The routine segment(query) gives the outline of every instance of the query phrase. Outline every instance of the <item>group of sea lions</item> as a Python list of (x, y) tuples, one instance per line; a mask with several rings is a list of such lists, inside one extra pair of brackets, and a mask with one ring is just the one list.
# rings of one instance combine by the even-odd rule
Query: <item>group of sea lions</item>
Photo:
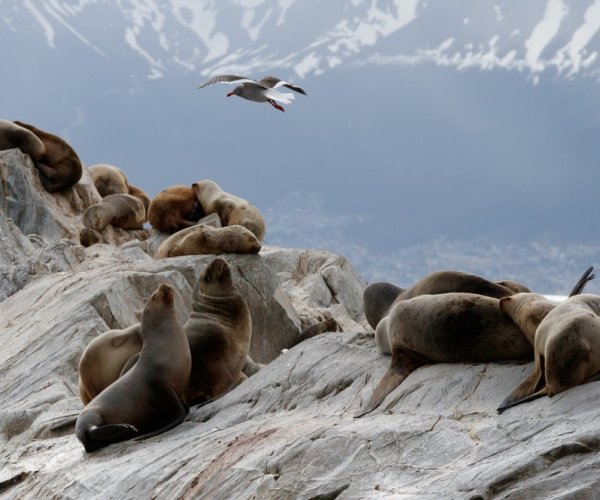
[[(503, 360), (535, 360), (533, 372), (497, 407), (500, 411), (544, 395), (550, 396), (600, 376), (600, 296), (580, 293), (593, 276), (591, 267), (583, 275), (566, 300), (558, 305), (515, 281), (492, 282), (475, 275), (454, 271), (432, 272), (406, 290), (389, 283), (372, 283), (363, 292), (364, 315), (375, 331), (375, 341), (382, 353), (391, 354), (391, 364), (357, 417), (373, 411), (415, 368), (435, 362), (483, 362)], [(79, 363), (79, 389), (84, 408), (76, 420), (75, 432), (88, 453), (118, 441), (155, 435), (183, 422), (190, 405), (204, 404), (220, 397), (262, 367), (248, 356), (253, 324), (248, 306), (232, 280), (231, 269), (226, 261), (217, 257), (203, 270), (194, 286), (189, 320), (182, 326), (174, 312), (175, 290), (164, 283), (149, 297), (140, 322), (122, 330), (110, 330), (96, 337), (86, 348)], [(265, 223), (258, 209), (247, 201), (222, 190), (215, 182), (207, 180), (169, 187), (152, 199), (140, 188), (130, 184), (122, 169), (101, 163), (88, 169), (102, 200), (86, 209), (80, 239), (85, 246), (104, 241), (102, 233), (109, 226), (142, 233), (146, 221), (159, 231), (170, 234), (158, 248), (158, 258), (195, 254), (258, 253), (265, 234)], [(57, 136), (21, 122), (0, 120), (0, 150), (18, 148), (30, 156), (38, 171), (43, 188), (53, 193), (63, 191), (79, 182), (84, 168), (73, 148)], [(340, 327), (331, 316), (301, 332), (300, 341)]]
[[(130, 184), (124, 171), (114, 165), (98, 164), (89, 167), (89, 173), (102, 200), (86, 208), (82, 220), (84, 227), (80, 234), (80, 243), (86, 247), (98, 243), (108, 243), (109, 239), (103, 234), (108, 226), (125, 230), (137, 239), (144, 240), (150, 234), (143, 228), (146, 221), (158, 231), (171, 234), (158, 249), (158, 258), (200, 254), (258, 253), (265, 235), (265, 222), (258, 209), (246, 200), (225, 191), (211, 180), (197, 181), (190, 186), (176, 185), (165, 189), (151, 199), (143, 189)], [(30, 156), (39, 173), (40, 181), (46, 190), (53, 193), (64, 191), (75, 185), (81, 178), (84, 167), (75, 151), (64, 139), (19, 121), (0, 120), (0, 150), (17, 148)]]
[(426, 276), (410, 288), (405, 290), (386, 282), (370, 284), (364, 291), (363, 300), (366, 318), (375, 331), (376, 342), (381, 352), (393, 355), (389, 368), (377, 385), (371, 398), (356, 416), (361, 416), (374, 410), (417, 367), (436, 362), (484, 362), (504, 360), (535, 359), (535, 372), (505, 399), (497, 410), (501, 412), (510, 407), (544, 395), (551, 395), (592, 379), (600, 373), (600, 296), (586, 294), (580, 295), (584, 287), (594, 277), (591, 266), (581, 277), (566, 300), (558, 305), (518, 283), (511, 281), (492, 282), (474, 275), (455, 271), (434, 272)]
[(163, 283), (149, 299), (143, 312), (141, 322), (123, 330), (111, 330), (98, 336), (86, 347), (79, 364), (79, 387), (81, 399), (85, 406), (76, 421), (75, 432), (87, 451), (94, 451), (111, 443), (158, 434), (182, 422), (191, 405), (205, 404), (223, 395), (245, 379), (260, 367), (248, 355), (252, 331), (250, 312), (246, 303), (233, 281), (229, 264), (221, 258), (215, 258), (200, 275), (193, 289), (192, 308), (188, 321), (183, 326), (174, 312), (175, 289)]

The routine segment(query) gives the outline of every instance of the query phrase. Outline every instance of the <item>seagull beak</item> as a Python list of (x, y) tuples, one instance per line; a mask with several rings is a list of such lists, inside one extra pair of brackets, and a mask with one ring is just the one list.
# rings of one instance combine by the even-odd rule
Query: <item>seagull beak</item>
[(235, 92), (228, 92), (227, 95), (227, 97), (229, 97), (235, 94), (233, 93)]

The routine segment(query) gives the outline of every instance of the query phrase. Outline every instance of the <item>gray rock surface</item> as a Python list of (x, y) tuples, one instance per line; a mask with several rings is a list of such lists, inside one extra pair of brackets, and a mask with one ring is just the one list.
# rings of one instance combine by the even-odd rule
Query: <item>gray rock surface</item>
[[(358, 420), (352, 417), (370, 395), (391, 359), (379, 353), (360, 309), (363, 282), (346, 259), (326, 252), (267, 247), (257, 256), (225, 256), (235, 269), (234, 278), (252, 308), (255, 342), (251, 348), (256, 360), (271, 363), (222, 398), (204, 407), (193, 408), (183, 425), (144, 441), (119, 443), (87, 455), (69, 427), (55, 433), (47, 427), (81, 411), (77, 388), (77, 363), (84, 348), (93, 337), (110, 328), (122, 328), (136, 322), (147, 298), (162, 281), (177, 289), (177, 312), (183, 322), (187, 319), (193, 282), (212, 256), (192, 256), (156, 261), (144, 251), (146, 242), (131, 242), (122, 246), (96, 245), (86, 249), (67, 239), (53, 239), (40, 227), (24, 225), (42, 236), (26, 237), (6, 213), (4, 203), (0, 217), (0, 277), (13, 273), (12, 290), (0, 299), (0, 498), (204, 498), (208, 499), (269, 498), (427, 498), (597, 498), (600, 491), (600, 425), (597, 418), (600, 383), (585, 384), (549, 399), (544, 398), (497, 415), (495, 407), (528, 373), (532, 364), (437, 364), (416, 369), (374, 412)], [(341, 332), (322, 334), (293, 346), (300, 328), (330, 313), (345, 329)], [(0, 163), (10, 156), (21, 166), (29, 160), (10, 151), (0, 156)], [(5, 190), (3, 201), (16, 194)], [(57, 210), (51, 198), (48, 208)]]

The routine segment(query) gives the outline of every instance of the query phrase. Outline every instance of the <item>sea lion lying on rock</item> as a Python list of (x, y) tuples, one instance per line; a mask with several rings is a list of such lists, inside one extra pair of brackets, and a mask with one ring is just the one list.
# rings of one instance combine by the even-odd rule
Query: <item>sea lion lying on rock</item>
[(161, 244), (158, 251), (158, 258), (163, 258), (187, 255), (232, 253), (237, 254), (255, 254), (260, 251), (261, 245), (254, 235), (246, 228), (238, 225), (216, 228), (209, 225), (196, 225), (179, 231), (172, 235)]
[(42, 130), (32, 125), (19, 121), (15, 121), (14, 123), (31, 131), (40, 139), (44, 146), (45, 150), (42, 156), (38, 159), (34, 159), (34, 163), (39, 172), (40, 180), (44, 188), (49, 192), (58, 192), (63, 191), (76, 184), (81, 179), (83, 168), (80, 160), (74, 149), (64, 140), (58, 136)]
[(467, 293), (445, 293), (436, 295), (422, 295), (395, 303), (387, 317), (378, 326), (380, 341), (392, 355), (389, 369), (377, 385), (370, 400), (357, 416), (361, 416), (372, 411), (415, 369), (424, 365), (439, 362), (483, 362), (532, 358), (533, 351), (531, 345), (518, 327), (500, 310), (497, 298)]
[(160, 231), (172, 234), (178, 231), (195, 225), (199, 219), (206, 215), (194, 192), (189, 186), (177, 185), (168, 188), (157, 194), (151, 201), (148, 211), (148, 220), (152, 227)]
[(18, 148), (25, 154), (29, 155), (34, 162), (39, 161), (45, 153), (45, 147), (42, 141), (31, 131), (11, 121), (0, 119), (0, 151)]
[(492, 282), (484, 278), (464, 272), (449, 270), (431, 272), (408, 289), (403, 289), (386, 282), (373, 283), (367, 286), (363, 293), (363, 303), (366, 319), (375, 330), (380, 320), (387, 315), (395, 303), (421, 295), (431, 295), (454, 292), (472, 293), (497, 298), (508, 296), (520, 292), (530, 292), (528, 288), (514, 281)]
[(210, 180), (204, 180), (192, 184), (192, 188), (205, 213), (207, 214), (216, 213), (218, 214), (224, 226), (236, 225), (240, 225), (251, 231), (259, 241), (263, 241), (265, 234), (265, 225), (264, 220), (258, 209), (247, 201), (224, 191), (214, 182)]

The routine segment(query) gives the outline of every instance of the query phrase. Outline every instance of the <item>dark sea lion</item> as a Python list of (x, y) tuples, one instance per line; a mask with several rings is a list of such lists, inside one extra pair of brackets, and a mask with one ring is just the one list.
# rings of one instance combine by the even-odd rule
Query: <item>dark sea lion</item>
[(107, 445), (136, 437), (148, 437), (168, 430), (182, 422), (188, 410), (184, 395), (191, 370), (191, 358), (188, 341), (183, 327), (177, 318), (174, 305), (174, 289), (163, 283), (153, 294), (147, 303), (142, 315), (141, 326), (143, 345), (139, 358), (132, 368), (94, 398), (82, 411), (77, 419), (75, 433), (89, 453)]
[(29, 155), (34, 162), (39, 161), (45, 153), (45, 147), (41, 140), (31, 131), (8, 120), (0, 119), (0, 151), (18, 148), (25, 154)]
[(239, 254), (257, 254), (262, 246), (253, 233), (244, 227), (238, 225), (216, 228), (209, 225), (196, 225), (189, 228), (183, 229), (170, 236), (160, 246), (158, 250), (158, 258), (174, 257), (183, 255), (220, 254), (230, 253)]
[(207, 214), (216, 213), (218, 214), (224, 226), (236, 225), (240, 225), (251, 231), (259, 241), (263, 241), (265, 234), (265, 222), (257, 207), (251, 204), (247, 201), (224, 191), (214, 182), (210, 180), (206, 180), (193, 183), (192, 188), (205, 213)]
[(526, 292), (531, 291), (526, 287), (513, 281), (493, 282), (481, 277), (467, 273), (450, 270), (431, 272), (408, 289), (403, 289), (386, 282), (373, 283), (367, 286), (363, 293), (363, 302), (366, 319), (374, 329), (382, 318), (387, 315), (393, 304), (421, 295), (431, 295), (456, 292), (472, 293), (497, 298), (508, 296), (521, 291)]
[(206, 216), (194, 192), (189, 186), (177, 185), (168, 188), (157, 194), (151, 201), (148, 212), (148, 220), (152, 226), (159, 231), (170, 233), (172, 234), (182, 229), (195, 225), (199, 219)]
[(216, 258), (207, 266), (198, 279), (193, 290), (192, 312), (185, 326), (192, 358), (192, 370), (186, 394), (186, 398), (190, 405), (200, 404), (216, 399), (247, 378), (242, 371), (247, 362), (252, 330), (252, 321), (248, 307), (243, 297), (233, 282), (229, 265), (224, 259)]
[(45, 148), (45, 152), (38, 160), (34, 160), (34, 163), (39, 172), (40, 180), (44, 188), (51, 193), (63, 191), (76, 184), (81, 179), (83, 167), (80, 160), (74, 149), (63, 139), (56, 135), (49, 133), (29, 124), (18, 121), (13, 122), (31, 131), (41, 140)]
[(90, 342), (84, 351), (79, 363), (79, 390), (82, 403), (86, 405), (101, 392), (118, 378), (126, 362), (141, 350), (143, 345), (141, 327), (139, 322), (123, 330), (109, 330), (99, 335)]
[(387, 345), (392, 355), (390, 367), (378, 384), (370, 400), (357, 416), (361, 416), (373, 410), (415, 369), (426, 364), (445, 362), (484, 362), (532, 358), (532, 347), (521, 331), (499, 308), (498, 299), (470, 293), (444, 293), (436, 295), (422, 295), (398, 302), (393, 306), (387, 318), (386, 339), (382, 341)]

